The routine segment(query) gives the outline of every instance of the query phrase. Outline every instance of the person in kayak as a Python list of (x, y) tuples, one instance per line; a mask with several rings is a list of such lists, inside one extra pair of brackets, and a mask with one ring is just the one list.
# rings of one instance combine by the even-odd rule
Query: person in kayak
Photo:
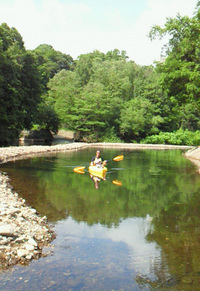
[(101, 157), (101, 153), (99, 149), (98, 151), (97, 149), (96, 154), (92, 159), (90, 165), (94, 166), (101, 167), (105, 166), (107, 163), (108, 162)]

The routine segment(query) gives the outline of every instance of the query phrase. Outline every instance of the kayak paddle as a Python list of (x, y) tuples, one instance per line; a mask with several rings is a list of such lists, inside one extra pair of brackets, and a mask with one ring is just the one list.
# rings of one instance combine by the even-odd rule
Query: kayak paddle
[(84, 166), (80, 166), (75, 168), (72, 170), (76, 173), (84, 174), (85, 172), (84, 171), (85, 167)]
[(123, 155), (120, 155), (116, 156), (114, 159), (113, 157), (113, 161), (118, 161), (116, 162), (121, 161), (125, 158), (124, 157)]
[(122, 186), (122, 182), (118, 180), (113, 180), (112, 182), (113, 184), (118, 186)]
[[(80, 171), (84, 171), (85, 167), (84, 166), (80, 166), (75, 168), (72, 170), (76, 173), (79, 173)], [(124, 156), (123, 155), (119, 155), (115, 157), (111, 160), (118, 162), (118, 161), (122, 161), (124, 158)], [(111, 161), (110, 159), (109, 161)]]
[(78, 170), (80, 171), (76, 171), (76, 173), (80, 174), (84, 174), (86, 173), (82, 170)]

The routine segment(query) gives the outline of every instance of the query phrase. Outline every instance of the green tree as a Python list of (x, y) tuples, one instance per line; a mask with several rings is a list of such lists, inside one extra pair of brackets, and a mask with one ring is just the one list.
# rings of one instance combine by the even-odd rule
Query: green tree
[(34, 59), (31, 54), (26, 52), (22, 38), (18, 31), (14, 28), (10, 28), (7, 24), (3, 23), (0, 27), (0, 50), (1, 54), (0, 71), (0, 120), (0, 138), (1, 136), (0, 144), (3, 145), (12, 142), (18, 135), (21, 129), (25, 127), (29, 127), (35, 111), (40, 100), (40, 87), (37, 69), (35, 66)]
[[(128, 62), (125, 53), (117, 50), (105, 54), (95, 51), (92, 53), (80, 56), (77, 61), (73, 72), (63, 70), (54, 76), (48, 84), (49, 89), (47, 100), (48, 104), (53, 105), (62, 122), (67, 128), (75, 131), (77, 140), (102, 141), (105, 136), (109, 137), (109, 135), (117, 137), (121, 136), (134, 137), (137, 135), (138, 140), (151, 133), (157, 133), (159, 127), (164, 121), (164, 110), (159, 110), (159, 104), (163, 105), (164, 99), (161, 92), (158, 88), (155, 71), (149, 67), (142, 68), (138, 66), (132, 61)], [(142, 128), (138, 131), (133, 130), (133, 126), (127, 124), (132, 117), (136, 123), (134, 128), (140, 128), (143, 117), (137, 119), (136, 115), (147, 114)], [(149, 124), (149, 115), (151, 111), (151, 121)], [(129, 113), (129, 119), (126, 114), (126, 109)], [(136, 113), (135, 107), (139, 106)], [(153, 115), (155, 110), (155, 117)]]
[(21, 75), (19, 80), (20, 80), (23, 85), (21, 96), (23, 97), (23, 101), (21, 105), (21, 113), (23, 112), (24, 117), (24, 121), (23, 126), (24, 127), (28, 129), (30, 128), (36, 117), (37, 111), (37, 106), (40, 104), (41, 100), (41, 91), (42, 93), (41, 84), (41, 79), (37, 69), (36, 63), (34, 57), (31, 53), (27, 52), (26, 52), (23, 59), (23, 66), (21, 70)]
[(96, 140), (102, 139), (104, 133), (112, 128), (112, 132), (116, 132), (119, 131), (119, 117), (121, 108), (124, 100), (130, 100), (130, 94), (131, 84), (126, 72), (126, 62), (123, 58), (118, 56), (116, 61), (117, 53), (113, 53), (113, 56), (106, 57), (106, 55), (97, 51), (92, 53), (80, 56), (76, 62), (76, 66), (73, 72), (63, 70), (52, 78), (48, 85), (50, 89), (48, 93), (47, 102), (55, 107), (55, 109), (61, 120), (61, 123), (66, 125), (68, 129), (71, 129), (77, 132), (77, 136), (79, 139)]
[(173, 126), (171, 126), (172, 130), (181, 128), (184, 129), (195, 130), (199, 129), (200, 107), (200, 63), (199, 59), (200, 51), (200, 42), (199, 38), (200, 28), (200, 5), (198, 1), (196, 12), (192, 18), (184, 16), (177, 15), (176, 18), (168, 18), (164, 27), (154, 26), (150, 32), (150, 36), (152, 39), (169, 35), (170, 39), (166, 48), (166, 58), (164, 62), (157, 65), (157, 69), (160, 75), (160, 83), (165, 94), (167, 94), (170, 103), (171, 113), (169, 119), (173, 120)]
[(125, 103), (125, 105), (121, 112), (121, 121), (120, 128), (121, 132), (125, 139), (126, 140), (131, 141), (129, 140), (133, 139), (137, 141), (140, 141), (141, 138), (149, 134), (155, 133), (157, 130), (158, 125), (162, 122), (162, 118), (158, 115), (154, 115), (155, 109), (153, 104), (146, 98), (135, 97), (135, 98)]
[(72, 126), (76, 132), (76, 138), (83, 140), (90, 141), (96, 141), (100, 140), (103, 135), (103, 133), (108, 125), (109, 113), (109, 104), (107, 103), (108, 99), (108, 93), (104, 90), (104, 86), (97, 82), (93, 82), (95, 83), (89, 82), (84, 88), (81, 92), (79, 98), (76, 98), (74, 112), (74, 116), (72, 121), (74, 125)]
[(76, 98), (79, 98), (80, 87), (79, 89), (77, 81), (77, 76), (75, 72), (71, 71), (62, 70), (51, 79), (50, 80), (48, 84), (49, 90), (46, 99), (47, 104), (53, 107), (58, 115), (62, 126), (67, 128), (70, 129), (74, 129), (73, 126), (73, 122), (75, 102)]
[(51, 78), (55, 75), (60, 71), (64, 69), (65, 70), (69, 70), (73, 69), (74, 62), (72, 57), (69, 55), (67, 55), (55, 50), (54, 49), (51, 45), (43, 44), (41, 45), (40, 45), (35, 49), (31, 52), (35, 55), (37, 62), (37, 66), (40, 73), (42, 77), (42, 82), (44, 92), (48, 91), (47, 90), (47, 84)]
[(126, 54), (126, 51), (122, 50), (121, 52), (117, 49), (112, 50), (114, 51), (108, 51), (105, 56), (105, 58), (109, 60), (109, 59), (112, 60), (110, 59), (115, 60), (123, 60), (121, 59), (125, 60), (129, 58), (128, 57)]
[(123, 59), (116, 60), (112, 59), (110, 60), (106, 60), (100, 63), (98, 61), (94, 63), (94, 73), (91, 79), (95, 81), (95, 80), (102, 84), (107, 97), (104, 101), (104, 105), (107, 109), (107, 128), (114, 128), (115, 133), (119, 135), (120, 120), (119, 119), (121, 110), (124, 106), (125, 102), (131, 99), (133, 87), (131, 81), (129, 74), (129, 67), (127, 62)]
[(59, 124), (60, 121), (58, 116), (55, 111), (52, 107), (48, 105), (43, 102), (42, 101), (38, 107), (37, 119), (37, 123), (41, 128), (46, 130), (50, 132), (51, 130), (53, 133), (57, 133)]

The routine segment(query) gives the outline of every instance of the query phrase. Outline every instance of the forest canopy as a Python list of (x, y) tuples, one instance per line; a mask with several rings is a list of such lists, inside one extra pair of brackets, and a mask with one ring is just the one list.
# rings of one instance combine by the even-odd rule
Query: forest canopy
[(42, 44), (33, 50), (25, 50), (22, 37), (15, 28), (11, 28), (4, 22), (0, 27), (0, 145), (10, 144), (17, 137), (22, 129), (30, 129), (36, 126), (56, 133), (59, 128), (75, 131), (75, 140), (80, 141), (95, 142), (100, 141), (158, 143), (189, 144), (200, 144), (200, 43), (199, 37), (200, 31), (200, 1), (198, 1), (193, 17), (182, 16), (178, 14), (175, 18), (167, 18), (164, 27), (156, 26), (152, 27), (149, 33), (150, 39), (161, 38), (168, 34), (169, 40), (165, 47), (165, 53), (164, 60), (151, 66), (140, 66), (128, 58), (125, 51), (114, 50), (104, 53), (97, 50), (87, 54), (82, 54), (75, 60), (70, 56), (54, 50), (51, 45)]

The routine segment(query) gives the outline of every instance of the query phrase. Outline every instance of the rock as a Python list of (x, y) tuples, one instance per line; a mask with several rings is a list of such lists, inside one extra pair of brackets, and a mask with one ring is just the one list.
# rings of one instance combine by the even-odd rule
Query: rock
[(18, 249), (17, 251), (17, 255), (19, 258), (23, 257), (27, 257), (25, 256), (29, 255), (29, 251), (24, 249)]
[(37, 243), (33, 238), (29, 238), (28, 243), (29, 244), (35, 246), (33, 247), (37, 247)]
[(5, 236), (9, 236), (7, 237), (12, 236), (14, 235), (14, 229), (12, 225), (8, 224), (2, 224), (4, 225), (0, 225), (0, 235)]
[(36, 248), (31, 244), (28, 243), (26, 244), (25, 245), (26, 250), (32, 251)]
[(11, 241), (7, 238), (3, 238), (5, 239), (0, 240), (0, 245), (5, 245)]
[(4, 215), (6, 212), (6, 207), (0, 207), (0, 211), (1, 215)]
[(43, 216), (40, 220), (40, 222), (46, 222), (47, 221), (47, 217), (45, 216)]
[(12, 208), (6, 212), (8, 213), (6, 214), (13, 216), (21, 212), (20, 211), (20, 210), (14, 207)]
[(25, 236), (21, 236), (15, 239), (15, 243), (19, 243), (18, 244), (25, 242), (26, 238)]
[(34, 215), (36, 213), (36, 209), (31, 208), (30, 210)]
[(6, 211), (1, 211), (1, 215), (5, 215), (6, 213)]
[(31, 260), (33, 258), (33, 254), (31, 253), (27, 255), (26, 254), (26, 259), (29, 260)]

